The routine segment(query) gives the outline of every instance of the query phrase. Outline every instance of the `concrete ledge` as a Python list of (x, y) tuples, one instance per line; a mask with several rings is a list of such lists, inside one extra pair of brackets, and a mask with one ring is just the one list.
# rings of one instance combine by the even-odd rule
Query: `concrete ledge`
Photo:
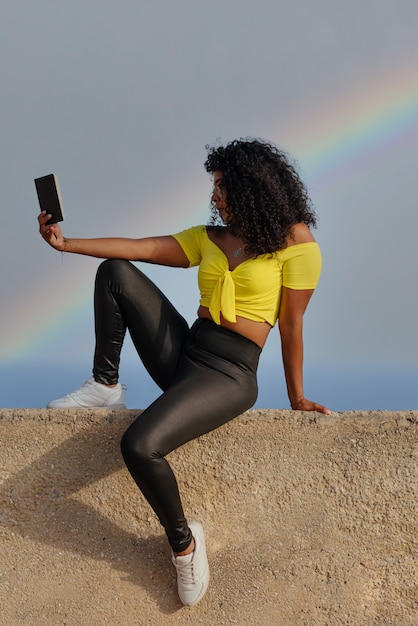
[(418, 511), (417, 506), (418, 412), (356, 412), (325, 416), (278, 410), (252, 410), (216, 431), (190, 443), (170, 455), (169, 460), (177, 476), (187, 516), (203, 522), (206, 532), (212, 580), (207, 596), (196, 608), (186, 609), (179, 604), (168, 547), (154, 516), (126, 471), (119, 450), (120, 436), (140, 411), (67, 411), (2, 409), (0, 416), (2, 494), (1, 498), (0, 599), (3, 624), (116, 626), (173, 624), (312, 625), (418, 625)]

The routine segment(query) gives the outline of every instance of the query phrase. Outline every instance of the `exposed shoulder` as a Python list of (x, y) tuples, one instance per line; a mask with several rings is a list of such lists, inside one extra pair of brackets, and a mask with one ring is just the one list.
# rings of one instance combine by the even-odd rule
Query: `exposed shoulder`
[(229, 230), (225, 227), (214, 225), (209, 225), (205, 227), (209, 237), (215, 239), (219, 239), (225, 237), (228, 231)]
[(298, 223), (294, 225), (291, 233), (288, 238), (287, 243), (288, 241), (288, 247), (299, 244), (304, 243), (315, 242), (315, 239), (311, 231), (307, 225), (303, 223)]

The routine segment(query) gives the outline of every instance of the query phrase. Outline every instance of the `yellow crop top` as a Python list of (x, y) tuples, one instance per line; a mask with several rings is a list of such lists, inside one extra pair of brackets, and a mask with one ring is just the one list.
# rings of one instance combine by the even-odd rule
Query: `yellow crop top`
[(309, 242), (294, 245), (273, 254), (268, 253), (244, 261), (232, 270), (229, 270), (228, 260), (225, 254), (208, 236), (206, 226), (196, 226), (172, 235), (179, 243), (189, 260), (191, 267), (199, 265), (198, 282), (201, 297), (200, 304), (208, 308), (214, 321), (220, 325), (220, 315), (230, 322), (236, 322), (236, 315), (255, 321), (267, 322), (272, 326), (276, 323), (279, 311), (281, 291), (282, 286), (295, 290), (314, 289), (318, 283), (322, 262), (320, 248), (316, 242)]

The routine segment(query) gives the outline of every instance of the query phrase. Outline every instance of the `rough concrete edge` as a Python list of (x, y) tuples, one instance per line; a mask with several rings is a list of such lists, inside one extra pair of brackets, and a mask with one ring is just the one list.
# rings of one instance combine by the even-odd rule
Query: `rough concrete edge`
[[(266, 421), (288, 420), (299, 423), (308, 424), (332, 424), (344, 421), (364, 421), (381, 422), (389, 420), (407, 422), (411, 425), (418, 424), (418, 410), (396, 411), (375, 410), (363, 411), (335, 412), (330, 415), (324, 415), (319, 413), (301, 412), (283, 409), (265, 409), (260, 408), (249, 410), (236, 418), (236, 420), (254, 421), (262, 419)], [(26, 408), (22, 409), (4, 408), (0, 410), (0, 422), (15, 422), (19, 421), (34, 422), (46, 422), (61, 423), (76, 422), (95, 423), (105, 419), (112, 421), (121, 417), (125, 418), (129, 416), (136, 417), (141, 413), (142, 409), (111, 410), (107, 409), (56, 409)]]

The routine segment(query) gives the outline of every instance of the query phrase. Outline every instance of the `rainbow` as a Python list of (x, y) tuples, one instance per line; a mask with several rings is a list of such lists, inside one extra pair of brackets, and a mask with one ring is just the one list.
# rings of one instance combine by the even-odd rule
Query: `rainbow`
[(343, 179), (350, 178), (370, 164), (388, 157), (391, 153), (403, 151), (418, 140), (418, 71), (416, 65), (412, 68), (406, 68), (394, 75), (383, 76), (363, 85), (358, 85), (356, 90), (351, 92), (351, 96), (336, 100), (320, 114), (316, 116), (308, 131), (302, 126), (292, 129), (289, 142), (293, 147), (293, 151), (298, 157), (304, 179), (318, 190), (327, 190)]
[[(55, 262), (45, 288), (40, 282), (36, 284), (36, 292), (29, 288), (19, 297), (14, 298), (7, 309), (8, 302), (4, 303), (1, 314), (2, 339), (0, 349), (0, 363), (38, 360), (47, 356), (49, 360), (61, 360), (64, 352), (66, 362), (79, 359), (84, 346), (79, 344), (80, 330), (86, 326), (89, 316), (91, 320), (90, 328), (93, 333), (93, 295), (94, 273), (100, 259), (80, 259), (81, 262), (74, 263), (74, 258), (59, 255), (55, 252), (46, 248), (47, 254), (53, 255)], [(209, 202), (209, 191), (206, 198), (205, 207), (202, 203), (197, 214), (198, 198), (201, 202), (201, 188), (192, 184), (188, 203), (175, 208), (170, 201), (170, 215), (161, 215), (161, 206), (167, 206), (167, 198), (156, 196), (152, 206), (147, 205), (147, 211), (139, 214), (135, 205), (127, 208), (125, 223), (126, 232), (141, 232), (146, 236), (153, 233), (160, 214), (163, 219), (166, 233), (178, 231), (190, 225), (190, 215), (194, 215), (198, 223), (203, 223), (207, 218)], [(90, 261), (92, 270), (88, 271), (86, 264)]]
[[(280, 145), (285, 145), (297, 159), (309, 188), (323, 191), (354, 175), (369, 165), (387, 157), (395, 151), (401, 152), (418, 140), (418, 77), (416, 68), (405, 68), (395, 75), (384, 76), (357, 88), (350, 98), (335, 99), (319, 114), (312, 114), (308, 121), (301, 124), (299, 119), (294, 119), (280, 135)], [(61, 328), (71, 337), (77, 326), (82, 326), (92, 308), (92, 278), (81, 270), (77, 270), (70, 278), (66, 277), (65, 293), (51, 295), (50, 289), (45, 288), (44, 293), (27, 294), (18, 301), (13, 302), (13, 308), (2, 312), (2, 330), (6, 336), (0, 349), (0, 362), (26, 360), (51, 355), (55, 341), (62, 342)], [(191, 203), (179, 212), (172, 211), (170, 216), (164, 216), (167, 233), (187, 226), (186, 215), (196, 215), (196, 203), (192, 208)], [(128, 212), (127, 230), (137, 231), (139, 220), (141, 224), (141, 232), (153, 227), (151, 223), (159, 211), (148, 210), (147, 216), (140, 216), (140, 220), (131, 207)], [(204, 204), (199, 211), (202, 220), (206, 220), (208, 199), (204, 197)], [(69, 342), (66, 358), (77, 357)], [(155, 206), (164, 206), (162, 199), (157, 197)]]

